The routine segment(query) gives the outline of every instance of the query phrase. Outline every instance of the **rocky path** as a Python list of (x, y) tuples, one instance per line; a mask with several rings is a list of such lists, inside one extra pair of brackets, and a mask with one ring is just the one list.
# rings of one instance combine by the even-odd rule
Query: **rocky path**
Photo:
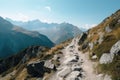
[(70, 44), (64, 49), (62, 50), (63, 54), (63, 57), (60, 58), (60, 65), (57, 69), (57, 72), (49, 79), (52, 80), (111, 80), (107, 78), (109, 77), (103, 78), (102, 76), (104, 75), (100, 74), (99, 75), (94, 72), (94, 65), (95, 63), (90, 61), (87, 53), (84, 53), (84, 54), (79, 51), (78, 50), (78, 39), (76, 38), (74, 38)]

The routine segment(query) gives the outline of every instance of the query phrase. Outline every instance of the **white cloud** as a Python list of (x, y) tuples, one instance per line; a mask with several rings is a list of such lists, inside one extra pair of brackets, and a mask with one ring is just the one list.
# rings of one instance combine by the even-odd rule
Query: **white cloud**
[(85, 29), (89, 29), (93, 27), (97, 26), (97, 24), (85, 24), (84, 27)]
[(50, 6), (46, 6), (45, 9), (47, 9), (50, 13), (51, 11), (51, 7)]

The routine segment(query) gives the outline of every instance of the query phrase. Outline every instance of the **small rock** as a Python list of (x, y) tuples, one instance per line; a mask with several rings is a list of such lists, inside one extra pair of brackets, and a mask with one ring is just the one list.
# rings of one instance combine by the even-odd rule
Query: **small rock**
[(105, 26), (105, 31), (109, 33), (110, 32), (113, 30), (109, 28), (111, 27), (108, 26), (106, 28)]
[(47, 60), (47, 62), (46, 60), (44, 66), (48, 68), (53, 69), (54, 68), (54, 64), (52, 64), (51, 60)]
[(101, 44), (103, 42), (104, 34), (105, 33), (101, 32), (99, 34), (99, 38), (98, 43)]
[(89, 47), (91, 51), (93, 48), (93, 43), (89, 43)]
[(79, 76), (80, 72), (78, 71), (72, 71), (66, 78), (65, 80), (81, 80), (81, 76)]
[(98, 58), (97, 55), (93, 55), (95, 56), (92, 56), (93, 61), (94, 60)]

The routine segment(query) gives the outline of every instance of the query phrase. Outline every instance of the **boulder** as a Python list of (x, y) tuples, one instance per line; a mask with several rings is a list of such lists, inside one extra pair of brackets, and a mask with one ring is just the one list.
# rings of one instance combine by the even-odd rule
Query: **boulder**
[(51, 71), (51, 69), (50, 68), (46, 68), (44, 65), (45, 62), (43, 61), (37, 61), (39, 62), (34, 62), (27, 65), (27, 70), (28, 74), (29, 74), (33, 77), (43, 77), (44, 75), (44, 73), (47, 73), (45, 72), (50, 73)]
[(87, 37), (87, 33), (82, 33), (78, 43), (79, 45), (83, 43)]
[(110, 51), (110, 53), (115, 54), (116, 54), (120, 55), (120, 39), (119, 41), (115, 43), (112, 47)]
[(101, 63), (99, 64), (104, 64), (111, 63), (113, 61), (114, 55), (115, 54), (107, 53), (103, 53), (101, 57), (100, 58), (99, 62)]

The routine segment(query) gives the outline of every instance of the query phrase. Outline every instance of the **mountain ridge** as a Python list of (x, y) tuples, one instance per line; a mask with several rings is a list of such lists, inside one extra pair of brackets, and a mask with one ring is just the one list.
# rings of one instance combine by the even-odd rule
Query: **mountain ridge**
[(51, 40), (55, 43), (58, 44), (66, 40), (74, 37), (80, 34), (81, 34), (82, 31), (76, 26), (73, 25), (69, 23), (64, 22), (59, 24), (57, 23), (46, 23), (42, 22), (39, 20), (38, 19), (25, 22), (15, 21), (12, 20), (8, 18), (5, 20), (7, 20), (14, 24), (14, 25), (21, 26), (21, 27), (31, 31), (36, 31), (45, 35)]

